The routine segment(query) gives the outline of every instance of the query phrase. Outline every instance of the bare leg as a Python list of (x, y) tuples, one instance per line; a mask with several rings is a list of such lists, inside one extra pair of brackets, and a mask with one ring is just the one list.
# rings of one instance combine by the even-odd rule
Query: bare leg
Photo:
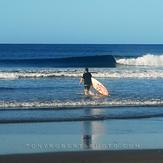
[(90, 95), (94, 96), (95, 95), (92, 88), (93, 88), (91, 85), (89, 92)]
[(89, 95), (89, 91), (86, 89), (84, 89), (84, 92), (87, 97)]

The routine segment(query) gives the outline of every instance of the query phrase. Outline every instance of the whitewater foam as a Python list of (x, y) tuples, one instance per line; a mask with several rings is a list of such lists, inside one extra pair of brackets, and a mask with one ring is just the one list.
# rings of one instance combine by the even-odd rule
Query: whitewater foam
[[(0, 71), (0, 79), (9, 79), (7, 80), (26, 78), (31, 78), (35, 79), (40, 78), (46, 78), (65, 77), (76, 77), (80, 78), (82, 76), (83, 70), (81, 69), (74, 69), (76, 70), (68, 69), (61, 69), (59, 70), (27, 70), (9, 71)], [(92, 69), (92, 73), (93, 77), (98, 78), (163, 78), (163, 71), (160, 69)]]
[[(126, 67), (126, 68), (122, 66), (123, 67), (111, 68), (91, 68), (90, 70), (95, 78), (163, 78), (163, 55), (156, 55), (148, 54), (143, 56), (135, 58), (126, 58), (116, 59), (117, 64), (135, 66), (130, 68)], [(45, 78), (66, 77), (81, 77), (83, 73), (83, 69), (81, 68), (58, 68), (49, 69), (51, 68), (37, 69), (30, 69), (26, 68), (28, 69), (20, 69), (13, 71), (15, 70), (9, 69), (11, 70), (6, 70), (0, 71), (0, 79), (11, 79), (32, 78), (36, 78), (34, 79), (41, 78)], [(146, 67), (140, 67), (142, 66), (148, 66)], [(134, 67), (137, 66), (139, 67)]]
[(1, 109), (8, 108), (20, 108), (18, 109), (25, 108), (46, 108), (61, 108), (65, 107), (69, 108), (76, 107), (112, 107), (135, 106), (163, 106), (163, 101), (160, 99), (139, 100), (130, 100), (128, 99), (124, 100), (120, 100), (116, 99), (118, 100), (108, 100), (100, 101), (100, 102), (97, 100), (91, 100), (85, 101), (87, 100), (73, 101), (46, 101), (42, 102), (40, 101), (28, 102), (24, 102), (10, 101), (8, 102), (0, 101), (0, 107)]
[(134, 58), (126, 58), (118, 59), (115, 61), (119, 64), (127, 65), (142, 66), (161, 66), (162, 68), (163, 64), (163, 55), (158, 55), (148, 54), (140, 57)]

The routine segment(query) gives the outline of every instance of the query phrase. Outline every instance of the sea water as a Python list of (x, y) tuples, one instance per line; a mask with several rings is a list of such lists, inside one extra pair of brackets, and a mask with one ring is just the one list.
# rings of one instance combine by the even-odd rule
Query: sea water
[[(5, 124), (0, 124), (0, 131), (1, 143), (0, 154), (13, 153), (39, 152), (73, 150), (79, 150), (79, 148), (56, 148), (40, 148), (40, 145), (49, 144), (74, 144), (79, 145), (81, 142), (84, 146), (80, 149), (106, 149), (102, 147), (95, 148), (96, 144), (112, 145), (106, 150), (115, 149), (126, 149), (122, 145), (135, 145), (134, 147), (127, 146), (127, 149), (132, 149), (139, 148), (141, 149), (162, 148), (161, 137), (162, 139), (163, 95), (163, 45), (49, 45), (43, 44), (39, 45), (21, 44), (0, 44), (0, 122)], [(104, 67), (92, 67), (89, 69), (93, 76), (105, 85), (111, 95), (107, 97), (84, 97), (83, 85), (78, 84), (85, 67), (55, 66), (57, 58), (61, 59), (71, 57), (75, 58), (83, 56), (85, 57), (90, 56), (102, 56), (106, 55), (112, 56), (116, 62), (116, 66), (112, 67), (109, 63)], [(21, 122), (38, 122), (25, 124)], [(64, 66), (67, 64), (67, 60), (65, 60)], [(85, 139), (84, 136), (90, 136)], [(78, 59), (78, 63), (82, 62)], [(39, 122), (47, 122), (45, 123), (37, 123)], [(156, 143), (152, 143), (154, 139)]]
[[(0, 109), (5, 109), (14, 108), (18, 109), (27, 108), (33, 108), (37, 109), (42, 108), (51, 108), (55, 109), (59, 108), (88, 107), (112, 107), (116, 106), (120, 107), (129, 106), (163, 106), (163, 46), (161, 45), (43, 45), (31, 45), (27, 44), (23, 45), (11, 44), (12, 45), (2, 44), (0, 46)], [(63, 58), (85, 56), (97, 56), (110, 55), (114, 57), (116, 61), (116, 67), (112, 68), (108, 63), (107, 67), (100, 68), (91, 66), (90, 71), (94, 77), (104, 84), (109, 91), (110, 96), (101, 98), (86, 98), (83, 93), (83, 85), (79, 85), (79, 81), (84, 71), (84, 67), (73, 67), (69, 66), (65, 68), (61, 67), (55, 67), (55, 62), (53, 65), (49, 64), (49, 60), (54, 60), (57, 58)], [(41, 59), (42, 61), (41, 65), (39, 65)]]

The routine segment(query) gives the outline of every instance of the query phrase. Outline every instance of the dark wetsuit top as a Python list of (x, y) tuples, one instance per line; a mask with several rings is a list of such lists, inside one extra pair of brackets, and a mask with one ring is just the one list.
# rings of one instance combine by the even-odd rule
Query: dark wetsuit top
[(83, 75), (84, 83), (85, 86), (89, 86), (89, 88), (92, 84), (92, 82), (91, 77), (92, 77), (91, 73), (87, 72), (86, 71)]

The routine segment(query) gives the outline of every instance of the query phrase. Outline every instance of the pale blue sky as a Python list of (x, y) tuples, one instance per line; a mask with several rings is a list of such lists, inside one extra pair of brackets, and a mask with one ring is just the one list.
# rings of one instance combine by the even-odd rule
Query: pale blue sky
[(139, 43), (163, 43), (163, 0), (0, 0), (0, 43), (102, 43)]

